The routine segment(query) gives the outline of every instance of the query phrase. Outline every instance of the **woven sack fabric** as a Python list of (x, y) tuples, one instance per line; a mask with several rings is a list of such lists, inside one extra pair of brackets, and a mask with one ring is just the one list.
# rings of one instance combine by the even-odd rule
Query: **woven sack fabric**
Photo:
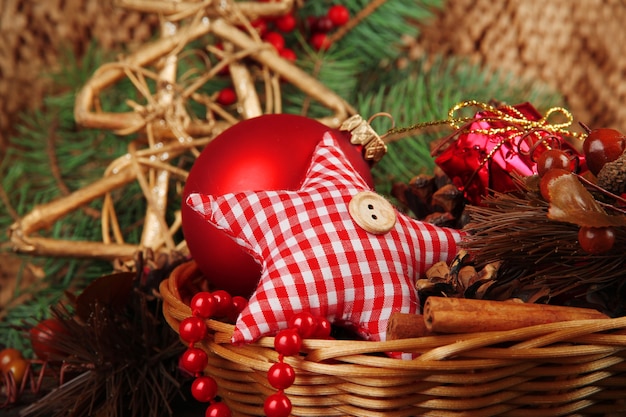
[(567, 105), (577, 120), (593, 127), (610, 127), (622, 129), (626, 126), (626, 108), (622, 104), (626, 99), (626, 84), (623, 79), (626, 72), (626, 56), (623, 52), (623, 47), (626, 43), (626, 31), (623, 26), (626, 16), (625, 2), (618, 0), (584, 0), (580, 3), (566, 0), (531, 0), (519, 1), (511, 0), (494, 2), (490, 0), (448, 0), (443, 10), (437, 12), (434, 18), (420, 26), (420, 35), (409, 49), (409, 57), (416, 58), (426, 52), (465, 57), (494, 69), (510, 71), (519, 76), (544, 82), (564, 95)]

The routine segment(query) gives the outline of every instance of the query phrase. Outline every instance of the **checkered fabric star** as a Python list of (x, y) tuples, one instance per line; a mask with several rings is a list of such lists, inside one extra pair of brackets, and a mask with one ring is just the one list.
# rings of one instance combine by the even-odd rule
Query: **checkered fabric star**
[(213, 224), (230, 235), (262, 265), (262, 274), (257, 288), (237, 320), (232, 343), (250, 342), (266, 335), (271, 335), (288, 326), (288, 320), (296, 313), (303, 311), (328, 318), (331, 322), (352, 325), (365, 340), (384, 340), (388, 321), (392, 312), (419, 313), (419, 299), (413, 284), (416, 277), (438, 261), (452, 259), (457, 251), (457, 242), (463, 237), (461, 232), (417, 221), (391, 209), (395, 219), (389, 231), (372, 233), (363, 229), (352, 216), (349, 208), (352, 198), (369, 191), (369, 187), (349, 163), (329, 131), (317, 147), (302, 185), (295, 191), (249, 191), (218, 196), (191, 194), (186, 203)]

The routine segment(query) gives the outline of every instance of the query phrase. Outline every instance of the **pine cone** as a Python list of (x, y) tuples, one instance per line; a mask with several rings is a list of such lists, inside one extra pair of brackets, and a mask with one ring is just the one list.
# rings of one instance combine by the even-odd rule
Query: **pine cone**
[(626, 192), (626, 151), (621, 156), (614, 161), (606, 163), (599, 172), (597, 178), (599, 186), (612, 193), (620, 195)]

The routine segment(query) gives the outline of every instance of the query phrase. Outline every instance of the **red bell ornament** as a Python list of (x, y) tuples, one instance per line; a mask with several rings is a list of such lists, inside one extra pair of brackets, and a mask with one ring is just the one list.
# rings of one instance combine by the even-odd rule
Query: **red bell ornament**
[(285, 114), (270, 114), (242, 121), (228, 128), (207, 145), (198, 157), (189, 173), (183, 192), (182, 219), (182, 229), (190, 253), (210, 284), (216, 289), (222, 289), (233, 295), (249, 297), (256, 287), (261, 273), (261, 267), (254, 259), (223, 232), (211, 225), (200, 215), (184, 204), (188, 195), (196, 192), (217, 196), (229, 193), (252, 190), (296, 190), (304, 178), (315, 148), (326, 132), (331, 131), (350, 162), (369, 184), (373, 187), (370, 165), (362, 156), (360, 147), (350, 144), (350, 133), (330, 128), (315, 120), (301, 116)]

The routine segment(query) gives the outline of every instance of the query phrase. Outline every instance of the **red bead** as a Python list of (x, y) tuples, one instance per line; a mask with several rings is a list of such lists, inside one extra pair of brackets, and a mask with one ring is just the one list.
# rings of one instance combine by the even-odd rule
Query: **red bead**
[(268, 27), (266, 20), (262, 19), (258, 19), (252, 22), (251, 21), (251, 25), (257, 32), (261, 37), (265, 35), (267, 33)]
[(294, 383), (296, 375), (294, 370), (292, 366), (286, 363), (282, 362), (278, 362), (271, 366), (269, 370), (267, 375), (268, 381), (272, 387), (278, 389), (283, 390), (289, 387)]
[(190, 303), (190, 307), (194, 316), (200, 317), (205, 319), (210, 318), (214, 315), (217, 308), (217, 303), (211, 293), (207, 292), (198, 292), (192, 299)]
[(287, 417), (290, 415), (292, 408), (291, 402), (283, 392), (279, 392), (270, 396), (265, 400), (264, 405), (264, 410), (266, 417)]
[(316, 329), (312, 337), (318, 339), (328, 339), (330, 336), (332, 330), (332, 326), (329, 320), (320, 316), (317, 321)]
[(237, 96), (236, 93), (234, 89), (229, 87), (224, 88), (218, 92), (218, 95), (216, 101), (220, 104), (226, 106), (234, 104), (237, 100)]
[(296, 314), (290, 319), (288, 323), (290, 328), (295, 328), (303, 339), (312, 337), (316, 330), (317, 325), (317, 321), (315, 317), (309, 312), (301, 312)]
[(215, 316), (219, 317), (223, 317), (228, 316), (232, 307), (232, 297), (227, 291), (223, 290), (215, 290), (212, 294), (216, 304)]
[(192, 374), (196, 374), (202, 372), (206, 366), (208, 362), (208, 358), (206, 353), (201, 349), (193, 347), (189, 347), (182, 355), (181, 358), (180, 365), (183, 369)]
[(248, 300), (246, 298), (239, 296), (233, 296), (231, 302), (231, 308), (229, 314), (229, 318), (231, 321), (235, 321), (248, 304)]
[(275, 48), (277, 52), (280, 52), (285, 46), (285, 42), (284, 38), (280, 33), (276, 32), (267, 32), (263, 38), (264, 41), (270, 44)]
[(294, 14), (287, 14), (276, 19), (275, 21), (276, 27), (280, 30), (284, 32), (290, 32), (294, 30), (296, 26), (296, 18), (292, 15)]
[(327, 35), (324, 33), (316, 33), (312, 35), (311, 40), (311, 44), (315, 50), (327, 50), (329, 46), (328, 39)]
[(612, 227), (586, 227), (584, 226), (579, 229), (578, 240), (581, 247), (584, 251), (590, 254), (600, 254), (609, 251), (613, 246), (615, 242), (615, 233)]
[(185, 342), (190, 343), (195, 343), (200, 341), (204, 339), (207, 333), (207, 327), (203, 320), (199, 317), (192, 316), (182, 320), (179, 326), (179, 332), (180, 336)]
[(205, 417), (231, 417), (232, 415), (230, 410), (226, 404), (222, 402), (217, 402), (210, 405), (206, 410)]
[(302, 343), (301, 337), (298, 332), (294, 329), (286, 329), (280, 331), (275, 337), (274, 342), (274, 346), (277, 352), (282, 355), (287, 356), (291, 356), (296, 355), (299, 353)]
[(345, 6), (341, 5), (334, 5), (329, 8), (327, 15), (332, 22), (335, 26), (341, 26), (347, 23), (350, 18), (350, 14), (348, 10)]
[(208, 376), (200, 376), (195, 379), (192, 384), (191, 389), (192, 396), (199, 402), (209, 402), (213, 400), (217, 394), (217, 383), (212, 377)]
[(327, 16), (320, 16), (320, 17), (313, 21), (312, 30), (313, 32), (320, 33), (326, 33), (331, 31), (334, 27), (334, 25), (331, 19)]

